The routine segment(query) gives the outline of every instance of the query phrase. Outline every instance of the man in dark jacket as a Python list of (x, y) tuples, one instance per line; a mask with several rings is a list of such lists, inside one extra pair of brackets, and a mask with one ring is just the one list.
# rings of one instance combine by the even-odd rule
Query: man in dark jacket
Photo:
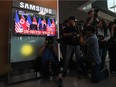
[(69, 17), (69, 22), (70, 26), (68, 27), (67, 28), (64, 33), (63, 36), (65, 37), (66, 41), (66, 46), (67, 44), (66, 51), (66, 57), (64, 63), (63, 72), (63, 76), (66, 76), (67, 72), (67, 70), (71, 56), (72, 52), (74, 52), (76, 56), (76, 60), (78, 61), (78, 59), (80, 56), (80, 51), (79, 38), (79, 33), (75, 25), (75, 18), (76, 17), (73, 16)]

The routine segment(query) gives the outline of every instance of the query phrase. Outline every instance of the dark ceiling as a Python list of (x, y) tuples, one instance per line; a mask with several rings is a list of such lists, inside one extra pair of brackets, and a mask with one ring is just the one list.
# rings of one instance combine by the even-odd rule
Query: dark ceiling
[[(59, 3), (67, 4), (69, 4), (69, 7), (74, 8), (76, 8), (88, 1), (89, 0), (59, 0)], [(61, 5), (63, 4), (59, 4)]]
[[(60, 18), (60, 22), (62, 22), (68, 17), (73, 15), (74, 16), (79, 19), (83, 19), (81, 18), (85, 19), (86, 17), (85, 18), (86, 14), (87, 13), (82, 12), (78, 10), (78, 7), (87, 2), (87, 0), (59, 0), (59, 12)], [(81, 15), (85, 15), (84, 17)]]

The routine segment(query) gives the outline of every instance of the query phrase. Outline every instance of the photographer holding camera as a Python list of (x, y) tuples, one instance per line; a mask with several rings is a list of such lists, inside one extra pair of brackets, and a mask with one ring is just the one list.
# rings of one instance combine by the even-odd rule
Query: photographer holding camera
[(104, 68), (106, 55), (107, 53), (107, 43), (110, 38), (110, 32), (108, 28), (107, 27), (106, 21), (102, 19), (100, 19), (98, 24), (97, 31), (97, 35), (99, 43), (99, 51), (102, 62), (101, 63), (101, 67), (102, 71)]
[(74, 52), (76, 56), (76, 60), (78, 61), (78, 59), (80, 56), (80, 51), (79, 36), (79, 32), (77, 28), (76, 29), (75, 18), (76, 17), (72, 16), (68, 18), (69, 20), (69, 22), (70, 26), (68, 26), (63, 35), (65, 37), (66, 41), (66, 46), (67, 44), (66, 49), (66, 57), (64, 61), (63, 74), (63, 76), (66, 76), (67, 72), (67, 70), (69, 63), (72, 52)]
[(92, 25), (96, 27), (97, 27), (97, 24), (99, 20), (98, 19), (98, 11), (100, 11), (96, 8), (94, 9), (89, 11), (88, 14), (89, 17), (86, 19), (85, 27), (90, 26), (88, 25)]

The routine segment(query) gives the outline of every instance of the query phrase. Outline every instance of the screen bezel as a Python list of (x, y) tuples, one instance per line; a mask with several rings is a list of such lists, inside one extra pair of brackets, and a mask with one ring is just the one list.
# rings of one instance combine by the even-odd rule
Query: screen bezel
[[(17, 11), (21, 11), (28, 12), (34, 14), (39, 14), (35, 11), (33, 11), (22, 9), (14, 8), (12, 9), (12, 13), (11, 26), (11, 31), (13, 35), (18, 36), (38, 36), (42, 37), (49, 36), (45, 34), (41, 35), (43, 34), (24, 34), (16, 33), (15, 30), (15, 12)], [(48, 15), (46, 14), (47, 17), (51, 17), (50, 16), (53, 18), (54, 17), (56, 27), (55, 31), (55, 35), (49, 35), (52, 36), (54, 37), (57, 36), (57, 29), (56, 20), (56, 16), (54, 15)], [(41, 14), (40, 16), (42, 16)], [(44, 15), (43, 17), (45, 17)]]

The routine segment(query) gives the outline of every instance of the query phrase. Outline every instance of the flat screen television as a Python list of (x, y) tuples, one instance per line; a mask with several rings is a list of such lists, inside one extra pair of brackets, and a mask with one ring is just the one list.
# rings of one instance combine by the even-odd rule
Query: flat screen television
[(56, 27), (55, 16), (47, 15), (40, 15), (36, 13), (29, 12), (25, 11), (17, 10), (15, 12), (15, 19), (14, 17), (15, 21), (15, 25), (14, 25), (15, 27), (14, 32), (15, 30), (15, 34), (24, 35), (35, 35), (46, 36), (44, 35), (49, 36), (55, 36), (56, 34)]

